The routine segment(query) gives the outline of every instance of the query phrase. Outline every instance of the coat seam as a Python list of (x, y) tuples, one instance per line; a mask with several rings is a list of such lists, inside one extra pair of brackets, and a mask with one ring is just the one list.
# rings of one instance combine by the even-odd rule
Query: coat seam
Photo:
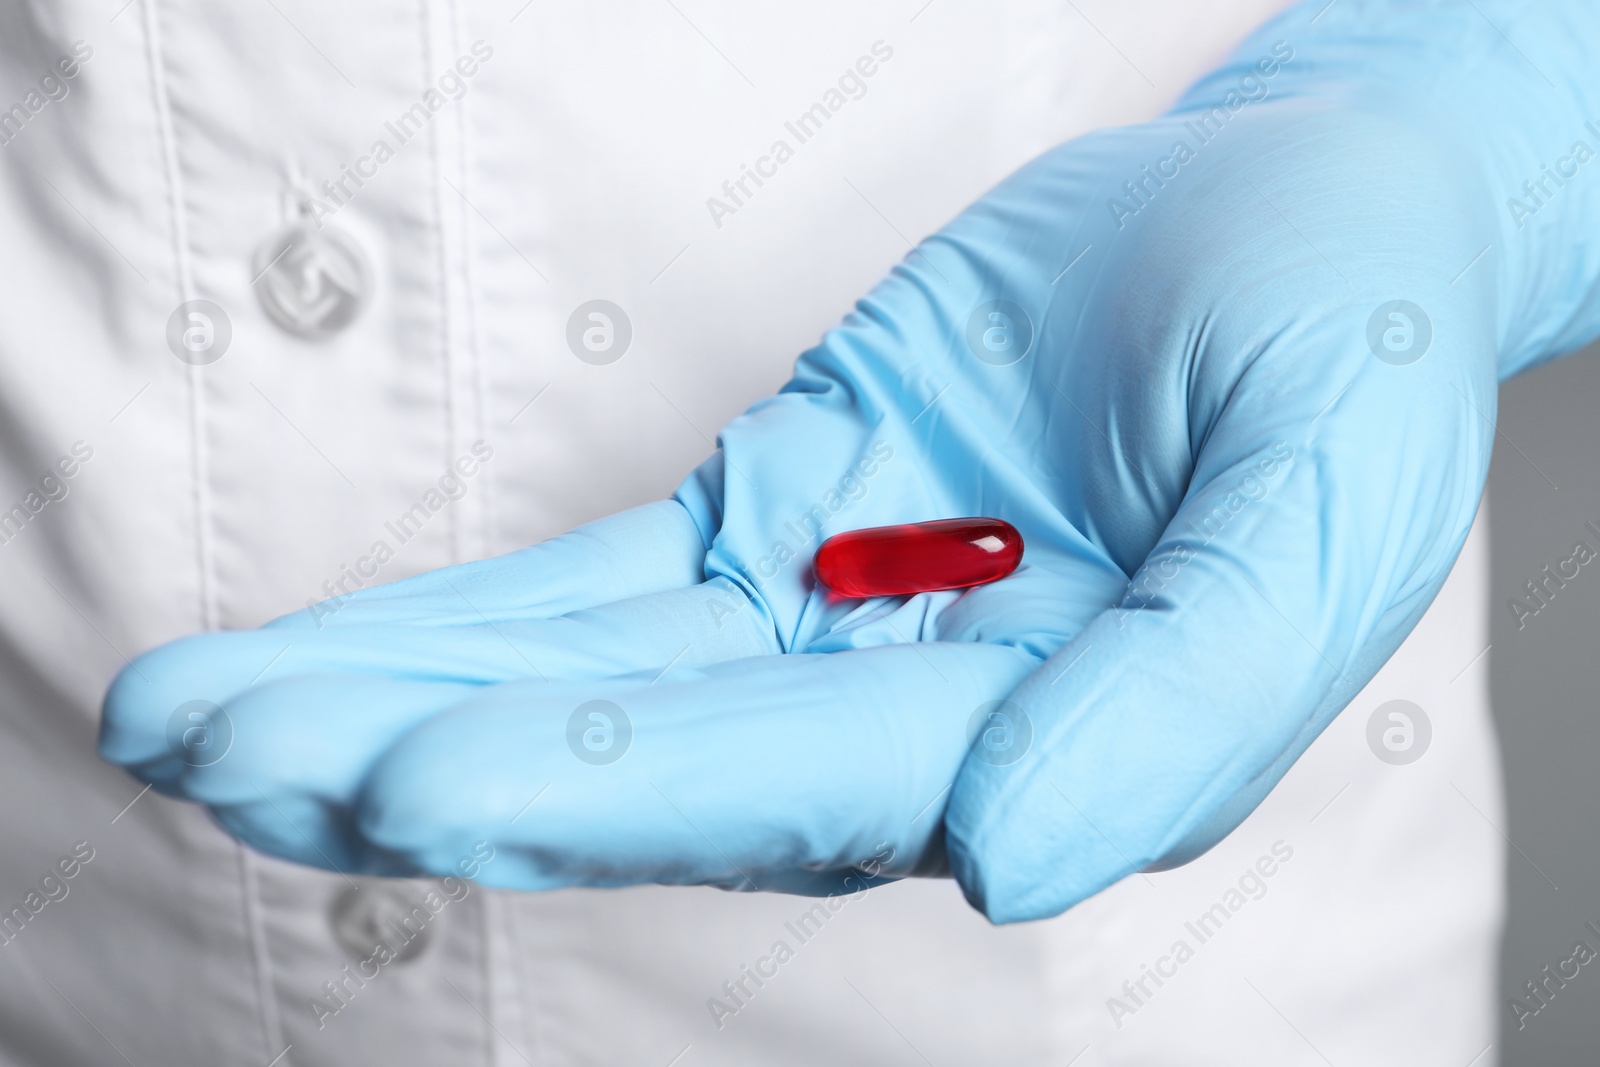
[[(430, 125), (428, 133), (432, 168), (434, 211), (434, 233), (438, 270), (439, 341), (445, 398), (446, 444), (444, 462), (448, 469), (459, 452), (457, 430), (459, 403), (455, 383), (454, 345), (451, 330), (450, 286), (443, 186), (443, 162), (438, 128)], [(419, 20), (421, 32), (423, 79), (428, 82), (435, 47), (431, 0), (420, 0)], [(462, 562), (462, 525), (459, 510), (451, 508), (447, 516), (449, 527), (449, 556), (451, 564)]]
[[(162, 165), (166, 182), (172, 226), (173, 251), (178, 275), (180, 302), (195, 299), (196, 291), (184, 207), (184, 196), (169, 98), (166, 89), (163, 52), (160, 42), (156, 0), (142, 4), (151, 87), (162, 150)], [(214, 582), (214, 559), (210, 525), (209, 458), (205, 433), (207, 406), (201, 366), (188, 365), (186, 377), (189, 394), (190, 435), (200, 620), (202, 629), (215, 629), (219, 623)]]
[[(472, 266), (471, 218), (464, 212), (460, 234), (463, 307), (466, 323), (465, 339), (469, 349), (473, 375), (476, 439), (488, 441), (489, 431), (487, 367), (481, 341)], [(458, 174), (462, 184), (461, 195), (464, 201), (471, 186), (469, 167), (471, 128), (469, 100), (464, 96), (458, 109)], [(482, 485), (481, 534), (483, 552), (493, 555), (493, 470), (485, 470)], [(447, 0), (450, 11), (454, 51), (462, 55), (461, 12), (457, 0)]]
[[(161, 143), (162, 166), (167, 192), (180, 303), (196, 298), (196, 290), (184, 206), (184, 193), (171, 108), (167, 90), (156, 0), (149, 0), (141, 5), (147, 54), (147, 66), (157, 127)], [(220, 622), (214, 568), (209, 481), (210, 468), (206, 434), (207, 406), (202, 367), (192, 364), (186, 368), (188, 399), (200, 623), (203, 630), (215, 630)], [(272, 987), (271, 963), (261, 909), (257, 872), (246, 847), (234, 841), (247, 938), (258, 989), (259, 1018), (264, 1054), (270, 1059), (283, 1044), (281, 1023)]]

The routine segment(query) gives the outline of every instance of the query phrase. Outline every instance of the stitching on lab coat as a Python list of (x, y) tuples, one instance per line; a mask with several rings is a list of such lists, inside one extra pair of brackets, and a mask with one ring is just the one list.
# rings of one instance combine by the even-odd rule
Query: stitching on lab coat
[[(476, 438), (487, 440), (485, 369), (479, 335), (471, 268), (470, 222), (463, 203), (459, 231), (466, 337), (473, 375)], [(490, 946), (496, 902), (486, 897), (479, 911), (485, 948), (480, 954), (485, 987), (490, 993), (484, 1008), (492, 1018), (498, 1015), (502, 1002), (495, 989), (497, 978), (510, 978), (506, 968), (496, 966)], [(453, 117), (458, 126), (458, 175), (460, 182), (460, 198), (465, 202), (470, 190), (467, 137), (470, 126), (467, 116), (469, 91), (457, 104)], [(484, 551), (489, 551), (492, 524), (490, 520), (492, 471), (484, 470), (481, 490), (483, 497), (481, 524)], [(446, 0), (453, 54), (462, 55), (461, 12), (455, 0)], [(486, 1034), (490, 1061), (500, 1060), (499, 1045)], [(513, 996), (519, 1003), (521, 989), (513, 979), (510, 983)], [(441, 212), (441, 238), (444, 219)]]
[(505, 944), (510, 946), (508, 974), (513, 991), (513, 1002), (520, 1007), (517, 1020), (522, 1040), (522, 1048), (530, 1050), (537, 1061), (548, 1062), (540, 1050), (543, 1034), (527, 991), (532, 987), (524, 952), (525, 940), (522, 934), (518, 902), (505, 894), (485, 893), (486, 902), (494, 904), (501, 913)]
[[(483, 1011), (490, 1017), (489, 1025), (494, 1028), (493, 1017), (499, 1015), (500, 1000), (507, 994), (496, 979), (501, 968), (493, 958), (498, 954), (506, 951), (506, 943), (496, 939), (496, 926), (505, 924), (499, 904), (490, 893), (485, 892), (477, 912), (483, 948), (480, 957), (483, 963), (484, 987), (487, 994)], [(504, 1061), (497, 1043), (490, 1038), (487, 1042), (487, 1056), (485, 1062), (492, 1067)]]
[[(487, 369), (480, 335), (472, 267), (471, 218), (463, 203), (460, 233), (464, 309), (466, 320), (466, 342), (469, 347), (473, 375), (476, 439), (488, 440), (489, 433)], [(459, 101), (454, 116), (458, 125), (458, 170), (463, 201), (467, 197), (470, 187), (469, 161), (471, 157), (469, 139), (472, 126), (470, 119), (470, 91)], [(482, 471), (480, 522), (483, 553), (492, 554), (492, 519), (494, 470)], [(450, 11), (452, 50), (458, 56), (463, 54), (460, 5), (454, 0), (447, 0)]]
[[(428, 132), (432, 169), (435, 214), (434, 223), (438, 263), (439, 329), (441, 364), (445, 393), (446, 447), (444, 460), (447, 468), (460, 452), (456, 432), (458, 406), (454, 380), (455, 362), (451, 334), (449, 267), (447, 254), (443, 172), (438, 129), (430, 124)], [(420, 0), (419, 6), (424, 84), (430, 84), (434, 65), (434, 43), (430, 0)], [(460, 509), (450, 508), (446, 516), (450, 532), (450, 563), (459, 563), (463, 561)]]
[[(287, 1051), (274, 984), (268, 939), (263, 918), (263, 905), (260, 898), (260, 874), (257, 859), (248, 847), (236, 841), (250, 945), (256, 968), (257, 994), (261, 1009), (262, 1026), (268, 1047), (266, 1054), (269, 1059)], [(292, 1059), (286, 1055), (279, 1062), (280, 1067), (292, 1067)]]
[[(184, 197), (170, 104), (166, 90), (164, 65), (154, 0), (142, 6), (147, 49), (147, 62), (158, 128), (160, 133), (181, 302), (196, 298), (184, 205)], [(195, 527), (200, 600), (201, 627), (206, 630), (216, 629), (220, 622), (216, 595), (209, 484), (209, 457), (205, 433), (206, 411), (204, 380), (201, 366), (186, 366), (190, 405), (190, 431), (194, 485)]]
[[(173, 249), (177, 268), (181, 300), (194, 299), (195, 290), (184, 207), (182, 176), (178, 163), (175, 130), (167, 91), (156, 0), (141, 4), (147, 51), (147, 67), (160, 137), (172, 225)], [(202, 622), (203, 629), (216, 629), (219, 617), (214, 576), (210, 523), (209, 462), (205, 438), (206, 412), (204, 385), (200, 366), (188, 366), (191, 443), (193, 460), (195, 516)], [(257, 981), (263, 1041), (270, 1059), (284, 1043), (275, 999), (255, 867), (247, 847), (235, 841), (234, 848), (240, 864), (241, 895), (245, 903), (245, 925), (248, 932)]]

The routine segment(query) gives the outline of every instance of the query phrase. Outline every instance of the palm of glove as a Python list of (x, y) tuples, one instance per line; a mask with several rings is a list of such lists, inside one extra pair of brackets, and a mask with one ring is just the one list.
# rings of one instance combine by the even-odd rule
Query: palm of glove
[[(1402, 640), (1442, 583), (1474, 515), (1492, 439), (1495, 347), (1483, 272), (1450, 282), (1483, 243), (1484, 223), (1416, 141), (1374, 120), (1277, 99), (1244, 109), (1217, 140), (1176, 161), (1185, 115), (1074, 141), (1025, 168), (925, 243), (799, 363), (791, 384), (726, 427), (718, 451), (675, 496), (519, 552), (359, 593), (249, 632), (200, 635), (146, 654), (108, 694), (101, 751), (168, 793), (208, 804), (228, 830), (265, 852), (344, 871), (449, 873), (480, 839), (498, 848), (484, 881), (523, 888), (663, 882), (822, 893), (856, 886), (852, 866), (878, 878), (952, 870), (971, 899), (997, 920), (1053, 914), (1134, 870), (1191, 858), (1236, 825)], [(985, 588), (890, 599), (841, 602), (813, 584), (809, 560), (822, 536), (846, 529), (962, 515), (996, 515), (1021, 529), (1028, 551), (1018, 572)], [(233, 739), (225, 757), (199, 759), (168, 723), (191, 700), (220, 706)]]

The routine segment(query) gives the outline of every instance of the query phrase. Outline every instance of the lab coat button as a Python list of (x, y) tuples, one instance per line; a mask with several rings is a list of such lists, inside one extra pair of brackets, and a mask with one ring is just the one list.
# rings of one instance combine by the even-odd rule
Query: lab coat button
[(342, 889), (330, 907), (329, 921), (335, 940), (358, 963), (371, 959), (377, 966), (414, 959), (424, 951), (430, 939), (433, 914), (423, 903), (427, 893), (405, 882), (370, 881), (363, 879), (360, 885), (351, 884)]
[(307, 222), (290, 226), (260, 246), (253, 262), (254, 287), (265, 312), (281, 327), (294, 335), (313, 340), (325, 339), (345, 330), (361, 313), (371, 290), (371, 273), (359, 245), (344, 231), (327, 223), (320, 227)]

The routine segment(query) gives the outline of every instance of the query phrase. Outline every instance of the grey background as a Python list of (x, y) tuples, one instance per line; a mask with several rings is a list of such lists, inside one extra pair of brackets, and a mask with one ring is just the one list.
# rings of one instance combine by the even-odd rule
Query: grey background
[(1492, 578), (1490, 674), (1494, 713), (1503, 754), (1508, 807), (1508, 915), (1501, 963), (1498, 1043), (1503, 1067), (1563, 1067), (1600, 1062), (1600, 959), (1586, 966), (1519, 1030), (1507, 1002), (1544, 968), (1570, 956), (1580, 938), (1600, 952), (1600, 939), (1583, 928), (1586, 921), (1600, 924), (1600, 715), (1594, 694), (1600, 693), (1600, 559), (1586, 566), (1520, 629), (1508, 602), (1546, 565), (1569, 556), (1579, 538), (1600, 550), (1600, 540), (1583, 526), (1600, 518), (1600, 345), (1512, 380), (1501, 389), (1499, 429), (1489, 483)]

